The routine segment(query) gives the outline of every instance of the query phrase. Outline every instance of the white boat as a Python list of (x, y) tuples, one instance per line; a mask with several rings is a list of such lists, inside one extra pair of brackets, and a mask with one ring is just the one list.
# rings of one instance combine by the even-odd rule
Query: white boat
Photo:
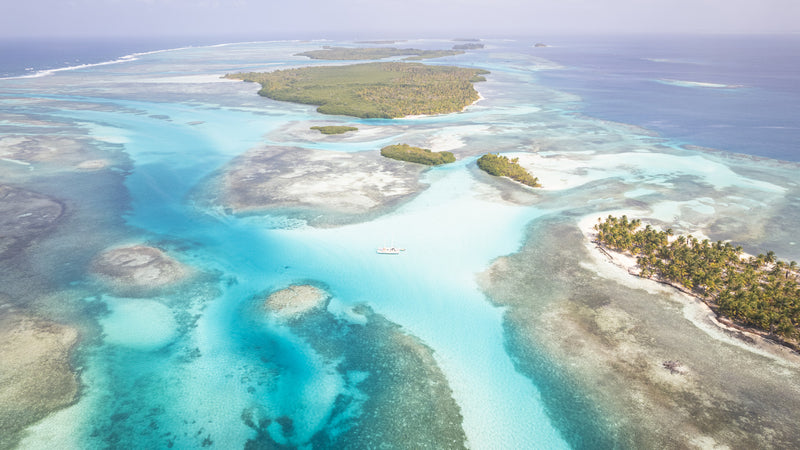
[(382, 254), (388, 254), (395, 255), (400, 254), (401, 251), (405, 251), (405, 249), (403, 249), (391, 246), (392, 247), (382, 247), (377, 249), (377, 253)]

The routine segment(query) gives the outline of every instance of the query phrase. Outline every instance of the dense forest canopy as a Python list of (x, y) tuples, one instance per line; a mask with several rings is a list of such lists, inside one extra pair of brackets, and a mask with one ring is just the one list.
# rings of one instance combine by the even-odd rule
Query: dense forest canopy
[(353, 131), (357, 131), (358, 129), (357, 127), (345, 126), (313, 126), (309, 129), (320, 131), (320, 133), (328, 135), (342, 134)]
[(518, 164), (518, 158), (510, 159), (502, 155), (489, 153), (484, 155), (478, 159), (477, 163), (478, 167), (493, 176), (503, 176), (508, 177), (523, 184), (533, 187), (541, 187), (538, 178), (534, 177)]
[(445, 66), (430, 66), (417, 63), (385, 62), (335, 66), (320, 66), (281, 70), (263, 73), (248, 73), (228, 74), (225, 78), (261, 83), (260, 95), (276, 100), (307, 104), (318, 105), (317, 111), (324, 114), (353, 116), (363, 118), (396, 118), (411, 115), (422, 115), (458, 112), (480, 98), (472, 83), (486, 80), (482, 75), (490, 72), (484, 70)]
[(381, 155), (393, 159), (429, 165), (440, 165), (455, 162), (455, 156), (450, 152), (445, 151), (439, 152), (433, 152), (430, 150), (411, 146), (407, 144), (397, 144), (388, 146), (381, 149)]
[(640, 220), (609, 216), (604, 220), (600, 220), (596, 226), (598, 242), (616, 251), (630, 253), (636, 257), (643, 277), (655, 277), (684, 287), (707, 301), (722, 315), (742, 324), (792, 339), (800, 338), (800, 288), (798, 284), (798, 267), (795, 261), (786, 262), (776, 259), (773, 251), (746, 258), (741, 248), (728, 242), (700, 240), (690, 235), (674, 237), (672, 230), (661, 231), (653, 229), (650, 225), (643, 226)]

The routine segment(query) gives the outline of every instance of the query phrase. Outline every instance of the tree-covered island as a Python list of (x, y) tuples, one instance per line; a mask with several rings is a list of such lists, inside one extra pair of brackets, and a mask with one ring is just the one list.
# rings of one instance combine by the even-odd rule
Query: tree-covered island
[(455, 50), (465, 50), (482, 49), (484, 48), (484, 44), (478, 43), (466, 43), (464, 44), (457, 44), (452, 47)]
[(359, 41), (354, 41), (355, 44), (394, 44), (400, 42), (406, 42), (406, 40), (361, 40)]
[(328, 135), (344, 134), (348, 132), (357, 131), (358, 129), (357, 127), (345, 126), (313, 126), (309, 129), (318, 131), (323, 134)]
[(538, 178), (534, 177), (518, 164), (518, 158), (510, 159), (502, 155), (489, 153), (482, 156), (476, 161), (479, 168), (493, 176), (504, 176), (531, 187), (541, 187)]
[(410, 48), (378, 47), (379, 48), (354, 48), (325, 46), (323, 49), (304, 52), (296, 54), (295, 56), (305, 56), (312, 59), (321, 60), (374, 60), (402, 56), (407, 56), (406, 60), (419, 60), (436, 58), (457, 55), (465, 52), (457, 49), (449, 50), (425, 50)]
[(445, 151), (439, 152), (433, 152), (430, 150), (411, 146), (407, 144), (389, 145), (381, 149), (381, 155), (388, 158), (404, 161), (428, 165), (440, 165), (455, 162), (455, 156), (450, 152)]
[(721, 316), (731, 319), (735, 322), (791, 341), (785, 343), (798, 350), (797, 340), (800, 336), (800, 292), (798, 267), (796, 261), (786, 262), (777, 260), (773, 251), (746, 258), (741, 248), (728, 242), (700, 240), (691, 236), (673, 236), (673, 230), (659, 231), (648, 225), (643, 226), (639, 219), (630, 220), (624, 215), (619, 218), (609, 215), (605, 220), (599, 219), (594, 228), (597, 233), (596, 242), (613, 251), (630, 254), (636, 257), (640, 276), (673, 285), (693, 294), (704, 301)]
[(411, 115), (425, 115), (458, 112), (480, 98), (472, 83), (483, 81), (488, 71), (450, 66), (430, 66), (417, 63), (383, 62), (336, 66), (307, 67), (262, 73), (248, 73), (226, 74), (225, 78), (261, 83), (260, 95), (276, 100), (307, 104), (318, 105), (317, 111), (323, 114), (355, 116), (361, 118), (396, 118)]

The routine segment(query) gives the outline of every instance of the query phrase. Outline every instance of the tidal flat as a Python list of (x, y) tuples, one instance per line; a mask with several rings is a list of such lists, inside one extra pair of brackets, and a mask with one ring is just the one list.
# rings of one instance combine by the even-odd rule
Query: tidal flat
[(426, 186), (418, 180), (423, 169), (417, 165), (404, 164), (384, 158), (375, 152), (354, 153), (316, 150), (303, 148), (267, 147), (251, 150), (233, 160), (217, 178), (209, 181), (208, 196), (217, 195), (216, 205), (236, 214), (257, 213), (272, 210), (286, 211), (294, 218), (299, 218), (313, 225), (334, 225), (362, 220), (375, 215), (411, 198)]

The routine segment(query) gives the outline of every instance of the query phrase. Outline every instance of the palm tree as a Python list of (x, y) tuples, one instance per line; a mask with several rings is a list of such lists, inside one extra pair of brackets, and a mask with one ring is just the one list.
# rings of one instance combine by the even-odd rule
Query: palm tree
[(764, 258), (764, 261), (767, 263), (771, 263), (775, 262), (775, 255), (774, 251), (770, 250), (770, 252), (769, 250)]

